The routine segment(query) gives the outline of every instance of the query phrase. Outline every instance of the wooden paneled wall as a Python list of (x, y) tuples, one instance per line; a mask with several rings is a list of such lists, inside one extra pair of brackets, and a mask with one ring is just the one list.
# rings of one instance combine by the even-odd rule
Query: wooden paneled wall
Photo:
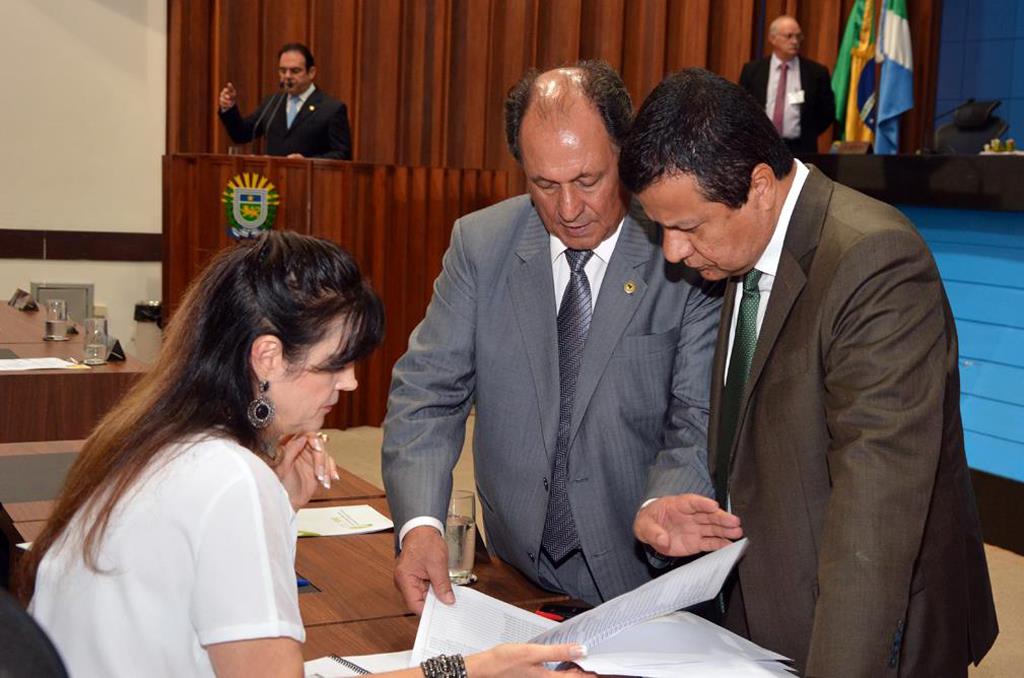
[(163, 295), (165, 310), (172, 316), (188, 284), (216, 252), (233, 244), (225, 229), (221, 194), (230, 179), (243, 172), (254, 172), (269, 178), (281, 196), (274, 227), (320, 236), (341, 244), (351, 253), (384, 302), (387, 314), (385, 344), (357, 367), (360, 390), (342, 399), (328, 419), (328, 426), (380, 425), (383, 419), (392, 365), (406, 351), (409, 334), (425, 313), (454, 221), (460, 216), (497, 202), (509, 196), (508, 175), (505, 171), (418, 168), (246, 156), (208, 155), (178, 155), (164, 157), (164, 226)]
[[(229, 141), (216, 116), (216, 94), (228, 79), (236, 85), (245, 111), (276, 89), (276, 50), (287, 41), (300, 41), (309, 44), (317, 61), (319, 87), (348, 103), (354, 135), (354, 159), (384, 164), (513, 170), (516, 166), (504, 146), (502, 107), (506, 91), (529, 67), (546, 68), (581, 58), (602, 58), (621, 71), (637, 106), (665, 74), (689, 66), (704, 67), (736, 80), (744, 63), (764, 52), (769, 20), (784, 12), (797, 16), (807, 37), (803, 53), (832, 69), (852, 0), (169, 0), (168, 152), (225, 152)], [(908, 1), (914, 50), (916, 108), (904, 117), (901, 145), (909, 153), (923, 145), (932, 132), (941, 0)]]

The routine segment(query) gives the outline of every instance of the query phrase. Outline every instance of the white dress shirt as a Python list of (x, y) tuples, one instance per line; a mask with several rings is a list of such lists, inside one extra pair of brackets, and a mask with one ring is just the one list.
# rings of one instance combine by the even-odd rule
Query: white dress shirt
[[(613, 234), (602, 242), (593, 250), (594, 256), (590, 257), (584, 268), (591, 290), (592, 309), (595, 305), (607, 267), (622, 229), (624, 219), (619, 224)], [(557, 313), (569, 281), (571, 272), (565, 253), (568, 249), (565, 244), (554, 235), (550, 235), (550, 248), (555, 296), (555, 309)]]
[[(788, 67), (786, 86), (786, 104), (783, 110), (783, 126), (782, 137), (786, 139), (799, 139), (801, 132), (800, 116), (801, 104), (793, 103), (793, 99), (802, 89), (800, 73), (799, 57), (795, 57), (786, 63)], [(779, 66), (783, 63), (773, 52), (770, 58), (769, 76), (766, 95), (766, 113), (770, 120), (774, 119), (775, 104), (779, 78), (781, 74)]]
[(39, 566), (30, 611), (49, 636), (74, 676), (132, 677), (184, 676), (213, 678), (215, 674), (207, 649), (212, 644), (262, 638), (288, 637), (303, 643), (306, 636), (300, 614), (294, 567), (297, 529), (288, 494), (272, 469), (249, 450), (226, 438), (198, 438), (192, 443), (180, 443), (160, 453), (109, 516), (109, 523), (96, 551), (99, 572), (86, 565), (81, 550), (82, 536), (91, 516), (87, 508), (78, 510), (62, 537), (48, 551)]
[[(796, 171), (793, 182), (787, 195), (773, 234), (767, 246), (754, 266), (762, 274), (758, 284), (760, 295), (757, 317), (756, 328), (759, 335), (775, 278), (777, 274), (780, 258), (789, 224), (795, 205), (809, 172), (808, 168), (798, 160), (794, 160)], [(743, 288), (742, 283), (735, 286), (735, 295), (729, 331), (728, 351), (723, 374), (727, 376), (735, 334)]]

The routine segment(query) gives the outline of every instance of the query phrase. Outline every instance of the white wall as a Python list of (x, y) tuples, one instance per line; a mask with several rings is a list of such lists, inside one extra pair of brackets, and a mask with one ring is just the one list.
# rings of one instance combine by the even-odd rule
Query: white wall
[[(1, 0), (0, 5), (0, 63), (6, 65), (0, 97), (0, 228), (19, 229), (161, 232), (161, 190), (160, 159), (165, 149), (167, 8), (165, 0)], [(0, 258), (0, 300), (6, 300), (15, 287), (28, 288), (30, 282), (93, 282), (96, 302), (108, 306), (113, 333), (124, 339), (132, 332), (131, 312), (136, 300), (160, 297), (160, 263), (31, 261)]]

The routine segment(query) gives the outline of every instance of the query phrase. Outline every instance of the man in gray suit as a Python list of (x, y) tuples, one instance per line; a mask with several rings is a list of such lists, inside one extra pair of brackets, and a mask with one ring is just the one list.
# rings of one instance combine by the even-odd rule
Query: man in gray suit
[[(750, 545), (723, 597), (725, 626), (793, 659), (796, 670), (807, 676), (966, 676), (968, 663), (980, 661), (995, 639), (997, 624), (966, 456), (961, 419), (956, 328), (936, 265), (921, 236), (899, 211), (836, 183), (795, 159), (754, 100), (737, 86), (706, 71), (691, 68), (669, 77), (645, 100), (621, 155), (621, 175), (650, 215), (664, 226), (664, 256), (697, 268), (709, 280), (728, 279), (712, 376), (711, 467), (719, 500), (741, 517)], [(692, 551), (664, 546), (664, 532), (678, 529), (671, 519), (637, 527), (637, 536), (672, 556)]]
[[(429, 583), (444, 602), (451, 600), (442, 530), (451, 488), (451, 473), (461, 451), (469, 409), (476, 405), (474, 448), (476, 483), (491, 550), (541, 586), (597, 604), (647, 581), (655, 572), (630, 529), (636, 514), (660, 511), (658, 497), (679, 493), (711, 493), (706, 464), (706, 429), (711, 358), (720, 299), (707, 293), (696, 275), (661, 259), (656, 227), (627, 215), (628, 195), (617, 180), (618, 147), (631, 121), (631, 102), (619, 75), (604, 63), (584, 62), (576, 67), (529, 75), (511, 90), (505, 107), (508, 146), (525, 171), (530, 192), (458, 220), (425, 318), (411, 336), (408, 351), (396, 364), (384, 430), (383, 475), (401, 546), (394, 579), (411, 610), (420, 612)], [(737, 535), (737, 521), (702, 496), (689, 505), (695, 538)]]

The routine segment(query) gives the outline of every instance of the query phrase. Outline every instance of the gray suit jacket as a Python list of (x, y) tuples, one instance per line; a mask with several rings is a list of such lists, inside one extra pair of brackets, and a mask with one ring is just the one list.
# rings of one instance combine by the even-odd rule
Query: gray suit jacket
[[(730, 498), (751, 544), (728, 591), (726, 625), (764, 646), (791, 657), (800, 671), (810, 676), (965, 676), (967, 662), (980, 660), (995, 639), (997, 627), (975, 503), (963, 449), (956, 330), (935, 262), (920, 236), (898, 210), (837, 184), (812, 167), (792, 215), (750, 370), (732, 454)], [(713, 375), (711, 441), (715, 446), (729, 325), (722, 323)], [(728, 285), (722, 317), (731, 318), (735, 283)]]
[[(432, 516), (443, 522), (451, 487), (451, 472), (462, 448), (465, 421), (471, 405), (476, 404), (474, 451), (476, 482), (491, 550), (535, 581), (558, 423), (559, 393), (556, 312), (548, 234), (527, 196), (519, 196), (457, 220), (426, 317), (411, 335), (408, 352), (396, 363), (384, 428), (383, 471), (390, 507), (397, 526), (416, 516)], [(693, 273), (663, 262), (656, 226), (627, 217), (602, 283), (580, 369), (571, 433), (569, 495), (582, 547), (603, 597), (610, 598), (649, 580), (654, 573), (632, 533), (632, 522), (644, 499), (683, 492), (712, 493), (706, 465), (706, 432), (710, 370), (721, 297), (683, 279)]]

